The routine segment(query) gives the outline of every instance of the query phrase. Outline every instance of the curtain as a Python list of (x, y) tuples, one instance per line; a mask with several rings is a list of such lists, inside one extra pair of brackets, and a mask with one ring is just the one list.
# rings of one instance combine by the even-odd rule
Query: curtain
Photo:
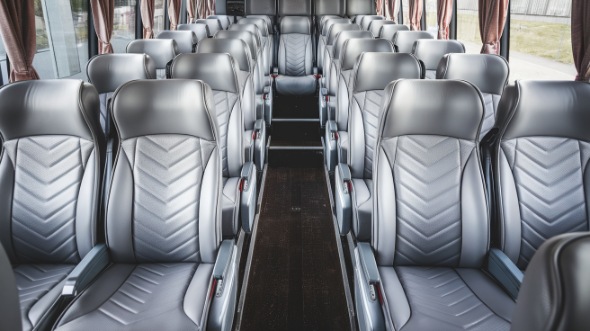
[(32, 65), (32, 62), (36, 52), (36, 37), (34, 7), (33, 1), (16, 0), (0, 0), (0, 29), (8, 58), (11, 64), (10, 82), (26, 80), (39, 79), (38, 74)]
[(376, 10), (376, 14), (379, 15), (384, 15), (383, 8), (383, 0), (376, 0), (375, 2)]
[(409, 10), (410, 30), (421, 30), (421, 21), (423, 9), (423, 0), (409, 0)]
[(178, 25), (180, 21), (181, 1), (182, 0), (168, 0), (168, 14), (170, 21), (170, 30), (176, 30)]
[(141, 10), (141, 16), (143, 27), (143, 39), (150, 39), (154, 37), (153, 29), (154, 19), (154, 0), (141, 0), (140, 6)]
[(571, 29), (572, 47), (575, 66), (578, 73), (576, 80), (583, 81), (590, 81), (590, 3), (586, 0), (572, 0), (571, 25)]
[(215, 14), (215, 0), (201, 0), (203, 1), (207, 1), (207, 17)]
[(437, 13), (438, 35), (438, 39), (449, 39), (449, 26), (452, 18), (453, 12), (453, 6), (454, 0), (437, 0)]
[(480, 33), (483, 44), (481, 51), (482, 54), (500, 54), (500, 41), (504, 28), (508, 12), (509, 0), (479, 0), (479, 17)]
[(113, 53), (113, 49), (110, 41), (112, 36), (114, 19), (114, 0), (91, 0), (90, 2), (94, 26), (99, 42), (98, 48), (99, 54)]
[(384, 9), (386, 18), (395, 22), (397, 22), (397, 17), (395, 12), (396, 0), (385, 0)]
[(205, 19), (208, 15), (208, 0), (197, 0), (198, 16), (198, 18), (203, 19)]
[(193, 23), (196, 18), (196, 13), (197, 15), (196, 9), (197, 9), (196, 5), (195, 0), (187, 0), (187, 7), (188, 19), (188, 23)]

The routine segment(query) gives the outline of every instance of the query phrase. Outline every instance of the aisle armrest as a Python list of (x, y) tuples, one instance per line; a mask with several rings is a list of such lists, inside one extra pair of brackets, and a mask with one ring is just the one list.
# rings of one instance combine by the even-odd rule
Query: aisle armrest
[(242, 169), (239, 187), (241, 193), (240, 204), (240, 214), (242, 227), (246, 233), (251, 233), (253, 226), (256, 208), (257, 186), (257, 172), (256, 167), (251, 161), (244, 164)]
[(337, 162), (337, 146), (338, 134), (336, 121), (328, 120), (325, 125), (324, 138), (324, 154), (326, 166), (330, 172), (334, 172)]
[(347, 164), (339, 163), (336, 169), (335, 178), (336, 214), (340, 235), (346, 235), (350, 230), (352, 219), (352, 201), (351, 194), (352, 188), (351, 173)]
[(70, 273), (67, 277), (62, 291), (62, 295), (67, 296), (75, 296), (88, 286), (96, 277), (101, 272), (106, 268), (110, 261), (107, 246), (104, 244), (96, 244), (90, 251)]
[(262, 119), (257, 119), (254, 125), (253, 141), (254, 143), (254, 162), (258, 170), (263, 170), (266, 159), (266, 122)]
[(512, 298), (516, 300), (523, 280), (524, 274), (512, 261), (504, 252), (496, 248), (492, 248), (489, 252), (487, 270), (495, 280), (499, 282), (505, 290), (509, 293)]
[(359, 242), (355, 251), (356, 260), (356, 275), (355, 279), (356, 283), (355, 290), (357, 306), (358, 319), (362, 329), (367, 330), (386, 330), (385, 318), (383, 312), (383, 295), (381, 292), (381, 282), (378, 269), (372, 248), (369, 243), (363, 242)]

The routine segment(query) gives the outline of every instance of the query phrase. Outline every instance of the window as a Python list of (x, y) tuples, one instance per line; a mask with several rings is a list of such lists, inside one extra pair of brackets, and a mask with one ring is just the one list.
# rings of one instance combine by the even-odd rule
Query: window
[(0, 34), (0, 75), (1, 73), (0, 80), (0, 85), (6, 84), (10, 81), (9, 80), (8, 78), (9, 74), (7, 66), (7, 56), (6, 51), (4, 47), (4, 43)]
[(166, 1), (164, 0), (155, 0), (154, 13), (154, 21), (153, 28), (154, 36), (156, 37), (159, 33), (165, 29), (165, 5)]
[(563, 0), (512, 0), (510, 8), (510, 81), (518, 79), (563, 79), (570, 80), (574, 79), (576, 72), (573, 62), (571, 43), (571, 1)]
[(478, 10), (478, 0), (457, 0), (457, 39), (465, 44), (466, 53), (480, 53), (482, 45), (479, 27)]
[(113, 31), (111, 42), (115, 53), (126, 53), (126, 48), (129, 42), (135, 39), (136, 9), (136, 0), (115, 0)]
[(85, 67), (88, 60), (88, 1), (82, 0), (35, 0), (36, 45), (37, 51), (33, 63), (41, 79), (54, 78), (74, 78), (85, 79)]
[(426, 15), (426, 31), (428, 32), (436, 38), (438, 34), (437, 10), (437, 0), (425, 0), (424, 5), (425, 3), (425, 8), (424, 15)]

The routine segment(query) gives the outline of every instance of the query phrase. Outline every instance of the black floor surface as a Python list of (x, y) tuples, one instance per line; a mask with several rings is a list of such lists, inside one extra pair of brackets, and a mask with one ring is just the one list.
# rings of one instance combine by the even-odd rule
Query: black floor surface
[[(264, 195), (252, 259), (247, 291), (242, 314), (240, 331), (277, 330), (350, 330), (349, 319), (343, 283), (326, 182), (320, 158), (313, 152), (307, 160), (307, 167), (302, 167), (306, 162), (301, 162), (298, 167), (285, 167), (279, 161), (268, 167)], [(280, 156), (271, 154), (271, 159)], [(305, 156), (301, 154), (299, 161)]]

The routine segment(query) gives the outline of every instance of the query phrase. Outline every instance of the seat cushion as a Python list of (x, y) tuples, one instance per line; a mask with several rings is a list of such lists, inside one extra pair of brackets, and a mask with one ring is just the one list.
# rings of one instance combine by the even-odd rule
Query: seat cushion
[(138, 265), (118, 264), (110, 265), (88, 289), (78, 296), (58, 322), (56, 331), (74, 330), (199, 330), (204, 326), (203, 311), (214, 264), (178, 263), (171, 264), (142, 264)]
[(276, 77), (276, 88), (278, 93), (284, 95), (312, 95), (315, 93), (317, 80), (313, 75), (303, 76), (282, 76), (280, 75)]
[(62, 291), (65, 278), (74, 267), (74, 265), (54, 264), (40, 265), (26, 264), (14, 268), (15, 278), (18, 290), (23, 330), (30, 330), (39, 323), (44, 314), (46, 313), (58, 298)]
[(463, 330), (510, 330), (511, 315), (515, 307), (515, 302), (494, 282), (480, 270), (457, 268), (401, 267), (380, 267), (379, 271), (381, 276), (383, 288), (392, 320), (397, 330), (435, 330), (440, 331)]

